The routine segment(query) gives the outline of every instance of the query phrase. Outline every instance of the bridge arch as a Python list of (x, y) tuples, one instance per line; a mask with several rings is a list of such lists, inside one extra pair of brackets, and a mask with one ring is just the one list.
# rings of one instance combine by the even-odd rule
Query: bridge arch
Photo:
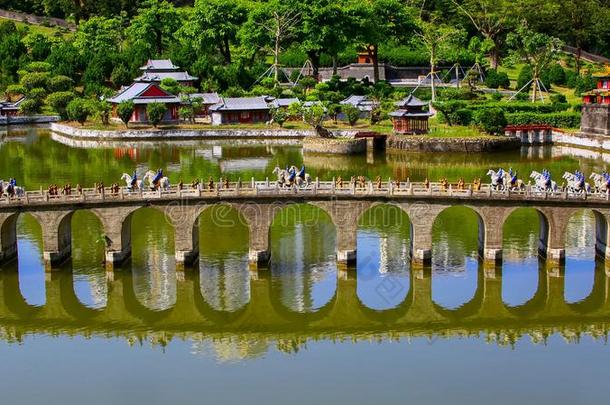
[(475, 299), (478, 288), (479, 252), (484, 249), (485, 227), (485, 222), (481, 214), (476, 208), (468, 206), (456, 206), (443, 209), (434, 219), (432, 228), (433, 234), (432, 271), (432, 293), (433, 301), (441, 307), (447, 310), (457, 310), (461, 308), (468, 307), (470, 302)]
[(153, 311), (167, 311), (175, 305), (177, 296), (176, 283), (176, 263), (174, 259), (175, 251), (176, 228), (165, 211), (160, 207), (152, 205), (138, 208), (128, 214), (123, 222), (123, 229), (129, 227), (131, 231), (131, 238), (133, 253), (130, 267), (133, 280), (134, 293), (141, 304)]
[(225, 203), (207, 205), (202, 208), (197, 218), (197, 224), (194, 228), (194, 232), (198, 232), (199, 250), (199, 264), (198, 268), (199, 292), (207, 304), (215, 311), (235, 312), (245, 307), (250, 300), (250, 277), (248, 269), (249, 237), (249, 225), (244, 217), (234, 205)]
[(385, 310), (397, 308), (407, 299), (410, 287), (410, 263), (412, 226), (407, 211), (399, 204), (378, 202), (373, 204), (361, 214), (358, 220), (356, 273), (357, 281), (357, 295), (364, 306), (372, 310)]
[(271, 258), (270, 267), (273, 285), (277, 290), (277, 297), (274, 293), (271, 298), (277, 298), (281, 305), (296, 313), (313, 313), (327, 306), (335, 295), (337, 286), (337, 268), (335, 256), (335, 247), (339, 238), (336, 224), (329, 212), (316, 204), (298, 204), (294, 203), (283, 207), (273, 215), (270, 235), (271, 247)]
[(545, 216), (534, 208), (529, 207), (513, 209), (502, 224), (502, 248), (503, 252), (502, 275), (502, 298), (508, 308), (520, 311), (531, 312), (532, 305), (540, 291), (540, 287), (545, 275), (540, 272), (539, 253), (541, 241), (546, 236), (541, 236), (541, 232), (548, 229)]
[(565, 235), (566, 262), (564, 271), (565, 283), (564, 292), (566, 303), (572, 304), (584, 301), (592, 294), (595, 287), (596, 267), (596, 259), (598, 255), (605, 258), (605, 253), (608, 230), (608, 225), (606, 217), (602, 212), (592, 209), (581, 209), (572, 213), (569, 217)]

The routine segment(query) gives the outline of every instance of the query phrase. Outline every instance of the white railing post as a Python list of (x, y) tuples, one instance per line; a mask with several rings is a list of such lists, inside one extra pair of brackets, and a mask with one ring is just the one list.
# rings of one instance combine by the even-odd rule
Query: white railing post
[(267, 188), (268, 188), (270, 184), (269, 182), (269, 178), (267, 177), (266, 176), (265, 184)]
[(334, 194), (335, 194), (336, 188), (336, 181), (334, 176), (332, 179), (331, 189), (331, 193)]

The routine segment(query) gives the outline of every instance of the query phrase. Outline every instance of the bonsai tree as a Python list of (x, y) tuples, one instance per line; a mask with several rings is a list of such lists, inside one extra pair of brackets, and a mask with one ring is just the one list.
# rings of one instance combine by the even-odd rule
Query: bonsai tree
[(147, 105), (147, 113), (148, 119), (155, 129), (162, 120), (164, 116), (167, 111), (166, 105), (162, 103), (151, 103)]
[(89, 116), (90, 112), (88, 107), (86, 101), (80, 98), (76, 98), (69, 102), (66, 109), (68, 118), (71, 120), (79, 122), (83, 126)]
[(326, 138), (334, 138), (333, 134), (325, 128), (324, 128), (322, 124), (326, 115), (326, 112), (323, 106), (319, 104), (315, 104), (303, 110), (303, 120), (313, 128), (314, 128), (318, 136)]
[(288, 120), (289, 116), (288, 112), (286, 109), (282, 108), (273, 108), (271, 111), (271, 115), (273, 122), (278, 124), (281, 127), (283, 127), (284, 123)]
[(346, 118), (350, 126), (354, 126), (356, 124), (360, 117), (360, 110), (356, 107), (350, 104), (347, 104), (342, 106), (342, 111)]
[(134, 106), (133, 102), (129, 101), (122, 101), (117, 107), (117, 114), (118, 116), (125, 125), (127, 127), (130, 120), (133, 114), (134, 110)]

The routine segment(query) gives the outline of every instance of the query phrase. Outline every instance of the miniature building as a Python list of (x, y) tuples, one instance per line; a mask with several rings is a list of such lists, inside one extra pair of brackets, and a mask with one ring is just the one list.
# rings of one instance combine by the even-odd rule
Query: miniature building
[[(366, 118), (370, 117), (371, 113), (379, 104), (377, 101), (371, 99), (367, 96), (352, 95), (339, 103), (342, 105), (350, 104), (357, 108), (361, 111), (360, 118)], [(344, 119), (344, 115), (340, 114), (338, 119)]]
[(209, 108), (214, 105), (219, 103), (221, 99), (218, 93), (198, 93), (190, 94), (188, 97), (192, 100), (200, 99), (201, 108), (196, 109), (195, 114), (195, 118), (209, 118), (210, 114)]
[(423, 108), (428, 107), (428, 103), (422, 101), (411, 95), (395, 104), (399, 109), (389, 114), (392, 119), (394, 132), (402, 134), (423, 134), (428, 133), (429, 129), (428, 122), (431, 113)]
[(362, 52), (358, 52), (357, 64), (374, 64), (375, 62), (375, 58), (376, 58), (374, 50), (374, 46), (370, 45), (369, 45), (367, 50)]
[(297, 98), (280, 98), (278, 99), (273, 99), (269, 104), (271, 108), (287, 108), (292, 104), (297, 103), (295, 104), (300, 104), (300, 100)]
[(25, 97), (21, 97), (20, 99), (15, 102), (1, 101), (0, 102), (0, 116), (14, 116), (18, 114), (19, 113), (20, 105), (25, 99)]
[(238, 123), (255, 123), (266, 122), (270, 120), (270, 107), (268, 98), (261, 96), (259, 97), (229, 98), (221, 98), (219, 102), (209, 108), (212, 119), (212, 124), (216, 125)]
[(185, 71), (180, 71), (179, 67), (173, 64), (172, 60), (148, 60), (146, 64), (139, 69), (144, 73), (140, 77), (136, 78), (133, 82), (154, 83), (159, 83), (166, 78), (171, 78), (176, 80), (180, 84), (184, 86), (193, 86), (198, 79), (197, 77), (191, 75)]
[(154, 83), (148, 83), (136, 82), (131, 85), (112, 98), (108, 100), (113, 106), (113, 118), (117, 118), (116, 108), (122, 101), (132, 101), (134, 104), (134, 111), (132, 116), (130, 122), (141, 123), (148, 123), (148, 118), (146, 111), (147, 105), (151, 103), (162, 103), (166, 105), (167, 111), (162, 122), (176, 122), (179, 118), (179, 109), (181, 101), (178, 97), (167, 92)]
[(610, 67), (607, 67), (606, 72), (594, 76), (597, 80), (597, 88), (587, 93), (583, 94), (583, 101), (581, 125), (581, 132), (585, 134), (600, 135), (610, 135)]

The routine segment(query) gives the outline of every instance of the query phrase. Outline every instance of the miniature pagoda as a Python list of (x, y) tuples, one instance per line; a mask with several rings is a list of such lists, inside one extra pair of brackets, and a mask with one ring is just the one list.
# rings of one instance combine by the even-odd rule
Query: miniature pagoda
[(401, 134), (423, 134), (428, 133), (429, 129), (428, 121), (430, 116), (432, 115), (429, 111), (425, 109), (429, 104), (420, 100), (412, 95), (409, 96), (395, 104), (399, 109), (389, 114), (393, 123), (394, 132)]
[(581, 133), (592, 135), (601, 135), (610, 136), (610, 67), (606, 67), (606, 71), (602, 73), (594, 75), (597, 80), (597, 84), (596, 89), (583, 94), (583, 101), (581, 127)]
[(140, 68), (142, 75), (134, 80), (134, 82), (155, 83), (160, 83), (163, 79), (168, 78), (174, 79), (183, 86), (194, 86), (194, 83), (199, 79), (185, 71), (181, 71), (179, 67), (173, 64), (172, 60), (148, 60), (146, 64)]

